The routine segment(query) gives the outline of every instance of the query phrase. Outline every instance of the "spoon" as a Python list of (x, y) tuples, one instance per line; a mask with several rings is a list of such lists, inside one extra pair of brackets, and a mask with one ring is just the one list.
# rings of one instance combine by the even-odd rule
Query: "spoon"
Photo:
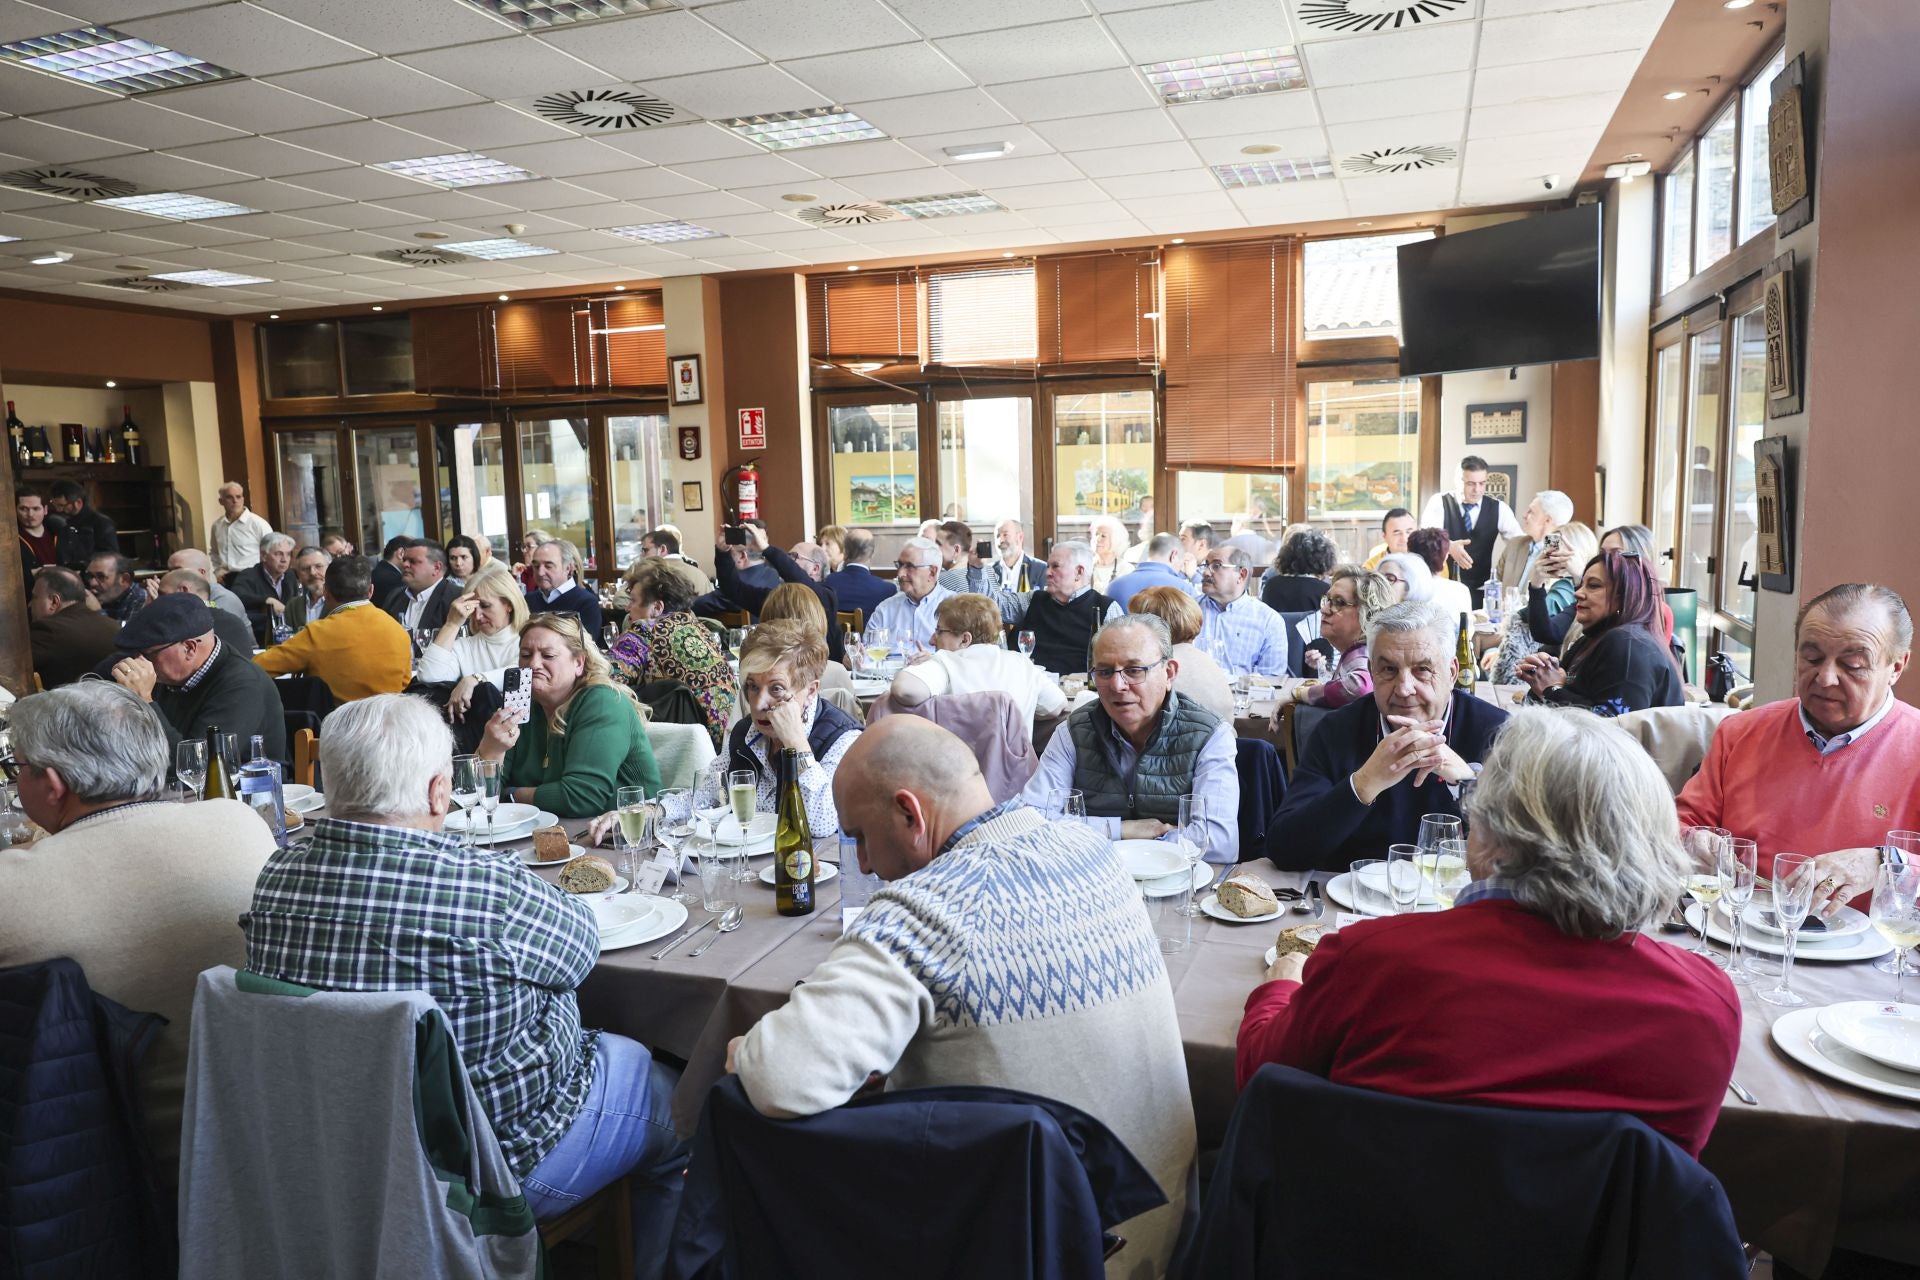
[(1318, 914), (1321, 908), (1319, 901), (1319, 887), (1317, 881), (1310, 880), (1307, 885), (1306, 891), (1292, 907), (1292, 912), (1296, 914)]
[(697, 958), (711, 948), (721, 935), (736, 930), (743, 922), (744, 911), (742, 905), (736, 904), (721, 917), (714, 934), (697, 948), (686, 954), (690, 958)]

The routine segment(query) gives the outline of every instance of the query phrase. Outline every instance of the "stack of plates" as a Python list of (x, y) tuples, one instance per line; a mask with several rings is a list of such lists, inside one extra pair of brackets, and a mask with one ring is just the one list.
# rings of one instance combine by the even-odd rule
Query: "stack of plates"
[(639, 894), (595, 897), (588, 900), (598, 923), (601, 952), (623, 949), (661, 938), (680, 928), (688, 918), (686, 906), (669, 898)]
[[(1357, 887), (1352, 872), (1337, 874), (1325, 887), (1325, 894), (1339, 905), (1355, 913), (1371, 917), (1382, 917), (1396, 914), (1389, 897), (1385, 863), (1367, 867)], [(1431, 879), (1423, 879), (1416, 911), (1429, 912), (1441, 910), (1440, 904), (1434, 895)]]
[(444, 828), (449, 834), (463, 835), (470, 829), (478, 843), (495, 845), (529, 838), (534, 829), (553, 825), (559, 821), (556, 815), (540, 810), (536, 805), (501, 803), (494, 813), (490, 831), (487, 813), (478, 807), (449, 814)]
[(316, 791), (313, 787), (301, 784), (285, 784), (283, 788), (283, 798), (286, 808), (299, 815), (307, 815), (325, 806), (326, 802), (324, 795)]
[(1137, 881), (1161, 881), (1183, 876), (1188, 866), (1184, 845), (1174, 842), (1151, 840), (1125, 839), (1113, 842), (1112, 846), (1130, 875)]
[[(747, 856), (758, 856), (772, 853), (776, 836), (777, 820), (774, 814), (755, 814), (743, 832), (729, 807), (701, 811), (707, 820), (716, 844), (727, 847), (731, 853), (744, 843)], [(690, 824), (684, 824), (668, 832), (670, 838), (677, 840), (685, 839), (691, 832)]]
[(1784, 1014), (1772, 1026), (1772, 1036), (1781, 1050), (1803, 1065), (1823, 1075), (1884, 1096), (1920, 1103), (1920, 1005), (1855, 1001), (1818, 1008), (1800, 1008)]
[[(1816, 933), (1800, 932), (1796, 946), (1796, 961), (1843, 962), (1876, 959), (1892, 950), (1891, 945), (1873, 929), (1866, 915), (1849, 907), (1842, 907), (1828, 923), (1826, 930)], [(1785, 937), (1772, 914), (1770, 895), (1758, 892), (1743, 914), (1742, 947), (1764, 954), (1781, 957), (1785, 951)], [(1732, 940), (1730, 906), (1722, 900), (1704, 923), (1708, 938), (1730, 945)], [(1702, 912), (1696, 903), (1686, 908), (1686, 919), (1696, 930), (1702, 927)]]

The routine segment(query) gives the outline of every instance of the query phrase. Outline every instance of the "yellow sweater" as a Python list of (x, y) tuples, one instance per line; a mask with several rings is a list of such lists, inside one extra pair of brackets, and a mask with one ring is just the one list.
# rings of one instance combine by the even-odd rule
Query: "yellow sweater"
[(255, 655), (255, 664), (271, 674), (305, 674), (324, 681), (338, 701), (347, 702), (379, 694), (402, 692), (411, 681), (412, 642), (403, 627), (382, 609), (368, 603), (343, 607), (308, 624), (287, 641)]

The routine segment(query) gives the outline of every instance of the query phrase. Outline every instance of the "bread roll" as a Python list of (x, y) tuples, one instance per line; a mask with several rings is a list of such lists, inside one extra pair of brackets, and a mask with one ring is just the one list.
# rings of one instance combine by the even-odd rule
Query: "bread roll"
[(1310, 924), (1289, 928), (1281, 931), (1275, 944), (1276, 957), (1292, 954), (1311, 954), (1321, 939), (1330, 931), (1322, 925)]
[(562, 826), (556, 825), (536, 830), (532, 834), (536, 859), (540, 862), (563, 862), (572, 856), (569, 840)]
[(1232, 876), (1221, 882), (1216, 891), (1220, 905), (1232, 914), (1244, 918), (1267, 917), (1279, 910), (1279, 902), (1272, 888), (1256, 876), (1242, 874)]
[(588, 894), (599, 893), (613, 887), (616, 877), (614, 866), (604, 858), (589, 855), (577, 859), (561, 870), (558, 879), (559, 887), (568, 892), (576, 894)]

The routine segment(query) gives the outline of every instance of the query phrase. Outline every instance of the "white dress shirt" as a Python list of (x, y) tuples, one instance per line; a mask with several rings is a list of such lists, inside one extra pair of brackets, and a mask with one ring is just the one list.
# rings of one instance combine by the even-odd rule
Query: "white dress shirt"
[(875, 626), (887, 629), (892, 647), (910, 654), (917, 651), (915, 644), (922, 648), (931, 648), (932, 633), (937, 625), (936, 613), (939, 605), (956, 594), (936, 584), (918, 603), (901, 591), (877, 604), (868, 620), (869, 629)]
[(274, 531), (265, 519), (244, 508), (240, 515), (231, 521), (223, 517), (213, 520), (209, 530), (209, 555), (216, 572), (245, 570), (260, 563), (260, 541)]
[(929, 697), (947, 693), (1002, 692), (1013, 698), (1030, 732), (1036, 712), (1056, 717), (1068, 708), (1064, 693), (1050, 675), (1025, 656), (988, 643), (974, 643), (958, 651), (934, 650), (928, 661), (907, 666), (895, 678), (893, 689), (900, 701), (915, 706)]

